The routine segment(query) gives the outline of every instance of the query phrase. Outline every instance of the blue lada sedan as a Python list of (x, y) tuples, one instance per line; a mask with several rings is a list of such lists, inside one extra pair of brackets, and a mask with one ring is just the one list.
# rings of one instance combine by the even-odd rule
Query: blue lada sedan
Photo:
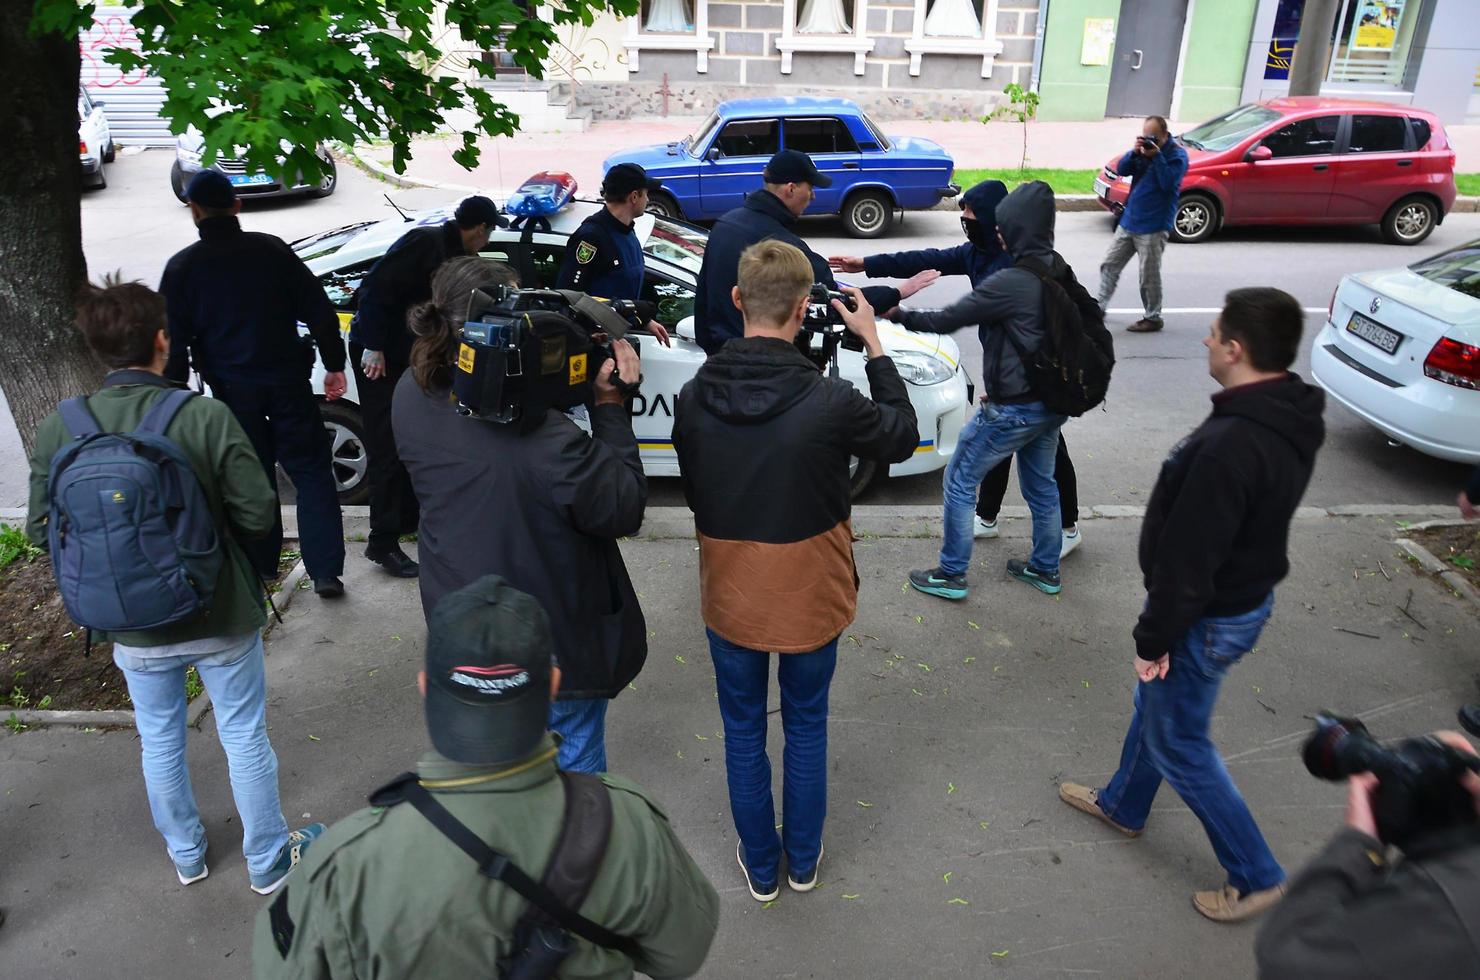
[(818, 188), (808, 214), (840, 214), (850, 236), (873, 239), (887, 232), (897, 211), (927, 209), (961, 190), (951, 182), (955, 161), (938, 143), (914, 137), (888, 135), (851, 100), (824, 98), (770, 98), (725, 101), (688, 137), (674, 143), (651, 145), (618, 152), (604, 161), (604, 170), (622, 161), (640, 164), (665, 187), (652, 196), (650, 209), (662, 215), (694, 221), (713, 220), (741, 204), (745, 195), (761, 186), (763, 168), (771, 156), (784, 147), (809, 153), (819, 171), (833, 178), (830, 188)]

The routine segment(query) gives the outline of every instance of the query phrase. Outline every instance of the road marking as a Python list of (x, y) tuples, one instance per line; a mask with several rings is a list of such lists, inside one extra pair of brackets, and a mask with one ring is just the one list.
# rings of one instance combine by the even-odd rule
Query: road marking
[[(1161, 312), (1165, 314), (1215, 314), (1223, 312), (1221, 307), (1185, 307), (1183, 308), (1164, 308)], [(1110, 308), (1104, 311), (1108, 314), (1122, 315), (1143, 313), (1143, 308)], [(1303, 311), (1307, 313), (1327, 313), (1327, 307), (1303, 307)]]

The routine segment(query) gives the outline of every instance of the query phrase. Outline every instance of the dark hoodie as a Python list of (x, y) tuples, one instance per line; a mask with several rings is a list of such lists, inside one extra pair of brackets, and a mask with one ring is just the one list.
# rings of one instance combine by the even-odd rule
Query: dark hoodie
[(1324, 393), (1292, 373), (1280, 379), (1229, 388), (1213, 396), (1212, 416), (1169, 453), (1151, 496), (1140, 539), (1139, 558), (1148, 594), (1145, 609), (1134, 631), (1138, 654), (1149, 661), (1170, 652), (1187, 630), (1203, 617), (1236, 615), (1257, 608), (1289, 570), (1287, 553), (1289, 524), (1310, 480), (1316, 454), (1324, 438)]
[(796, 347), (778, 339), (747, 337), (733, 340), (709, 358), (679, 395), (672, 429), (686, 500), (694, 514), (700, 549), (702, 615), (707, 626), (732, 643), (754, 650), (785, 653), (814, 651), (836, 638), (856, 615), (857, 582), (851, 546), (849, 456), (892, 463), (909, 459), (918, 441), (917, 420), (904, 384), (887, 355), (867, 360), (872, 402), (846, 380), (825, 378)]
[(964, 275), (969, 277), (973, 287), (980, 285), (993, 274), (1012, 265), (1012, 259), (1003, 249), (998, 238), (994, 210), (1008, 193), (1002, 181), (989, 180), (972, 187), (963, 198), (963, 206), (970, 206), (977, 222), (977, 236), (950, 249), (926, 249), (871, 255), (864, 260), (864, 273), (872, 278), (908, 278), (927, 270), (937, 270), (943, 275)]
[[(1042, 281), (1028, 269), (1009, 267), (990, 276), (965, 297), (943, 311), (903, 310), (899, 322), (912, 331), (946, 334), (973, 324), (978, 325), (983, 352), (983, 389), (994, 403), (1007, 404), (1039, 401), (1030, 385), (1017, 348), (1030, 355), (1040, 347), (1044, 336)], [(1033, 181), (1015, 188), (995, 209), (996, 224), (1014, 261), (1032, 257), (1046, 265), (1073, 297), (1082, 290), (1066, 262), (1054, 251), (1055, 200), (1051, 189), (1045, 182)], [(1008, 331), (1017, 343), (1009, 343)]]

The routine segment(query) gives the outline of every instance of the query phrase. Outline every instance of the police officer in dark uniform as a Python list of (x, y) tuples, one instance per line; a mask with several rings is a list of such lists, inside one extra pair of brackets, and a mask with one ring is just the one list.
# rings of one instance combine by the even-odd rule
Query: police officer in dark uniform
[[(622, 163), (614, 166), (606, 173), (601, 189), (604, 207), (587, 218), (570, 237), (556, 282), (556, 288), (578, 291), (599, 298), (637, 301), (642, 299), (645, 268), (644, 253), (634, 227), (635, 222), (647, 209), (650, 193), (661, 188), (661, 182), (648, 177), (641, 165)], [(662, 325), (653, 319), (647, 327), (664, 346), (670, 345), (669, 335)]]
[[(344, 536), (328, 438), (309, 380), (316, 345), (326, 371), (325, 396), (332, 401), (345, 393), (345, 349), (336, 312), (318, 280), (285, 242), (268, 234), (242, 231), (238, 218), (240, 203), (228, 178), (215, 170), (197, 172), (188, 185), (187, 200), (201, 240), (175, 254), (166, 266), (159, 290), (166, 300), (171, 350), (165, 373), (171, 381), (186, 382), (192, 365), (218, 398), (232, 409), (276, 488), (276, 465), (281, 463), (296, 489), (300, 547), (315, 593), (326, 598), (343, 596)], [(260, 575), (276, 578), (283, 533), (280, 518), (270, 536), (240, 542)], [(313, 343), (301, 339), (297, 323), (307, 324)]]
[(367, 274), (357, 293), (357, 309), (350, 331), (350, 359), (356, 378), (369, 454), (370, 528), (365, 556), (398, 578), (417, 577), (420, 567), (399, 548), (400, 535), (414, 531), (418, 522), (418, 506), (410, 480), (399, 458), (392, 426), (391, 405), (397, 383), (408, 366), (413, 337), (406, 323), (409, 308), (431, 298), (431, 279), (446, 259), (479, 253), (489, 240), (491, 229), (508, 224), (489, 197), (473, 196), (461, 201), (452, 219), (439, 225), (415, 227), (397, 240)]

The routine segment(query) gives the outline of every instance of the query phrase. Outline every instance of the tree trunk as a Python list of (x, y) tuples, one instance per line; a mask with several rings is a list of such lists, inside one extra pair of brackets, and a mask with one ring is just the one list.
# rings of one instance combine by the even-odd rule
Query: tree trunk
[(33, 38), (27, 34), (32, 0), (0, 0), (0, 137), (4, 143), (5, 162), (0, 168), (0, 343), (4, 343), (0, 381), (28, 454), (37, 425), (64, 398), (95, 389), (103, 373), (73, 323), (75, 298), (87, 275), (81, 244), (77, 100), (80, 71), (79, 42), (53, 34)]

